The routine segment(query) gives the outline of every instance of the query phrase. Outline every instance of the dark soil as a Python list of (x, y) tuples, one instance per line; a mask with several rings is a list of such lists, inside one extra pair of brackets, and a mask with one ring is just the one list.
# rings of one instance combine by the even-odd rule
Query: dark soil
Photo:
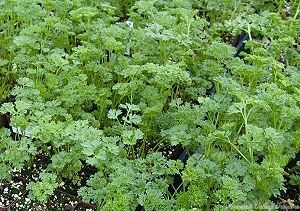
[(296, 166), (299, 165), (300, 161), (300, 151), (296, 154), (295, 158), (290, 161), (285, 168), (285, 170), (286, 174), (284, 175), (285, 179), (285, 186), (286, 190), (281, 192), (280, 196), (277, 197), (272, 200), (279, 206), (279, 210), (300, 210), (300, 187), (298, 186), (292, 185), (290, 180), (290, 176), (296, 173), (295, 170)]
[[(47, 202), (43, 204), (31, 199), (28, 195), (28, 191), (26, 190), (26, 186), (29, 182), (37, 180), (40, 172), (47, 168), (50, 160), (47, 156), (41, 155), (37, 155), (34, 160), (32, 167), (25, 168), (21, 171), (15, 171), (13, 174), (12, 181), (4, 183), (0, 183), (0, 192), (4, 193), (0, 197), (0, 211), (18, 210), (23, 211), (25, 210), (56, 211), (90, 210), (96, 210), (96, 206), (92, 204), (88, 204), (81, 201), (81, 199), (77, 195), (77, 191), (80, 187), (75, 185), (68, 180), (64, 180), (63, 183), (64, 185), (55, 190), (54, 194), (49, 198)], [(84, 168), (79, 174), (81, 177), (82, 182), (84, 185), (86, 181), (94, 171), (90, 168)]]

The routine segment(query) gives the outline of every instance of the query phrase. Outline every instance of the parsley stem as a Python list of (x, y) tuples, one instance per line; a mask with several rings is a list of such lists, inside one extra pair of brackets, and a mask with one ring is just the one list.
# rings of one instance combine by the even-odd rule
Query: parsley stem
[(242, 129), (244, 125), (244, 121), (239, 128), (238, 133), (236, 134), (240, 134)]
[(252, 158), (254, 157), (253, 154), (253, 148), (251, 147), (249, 147), (249, 153), (251, 161), (252, 164), (254, 159)]
[(241, 151), (232, 143), (231, 143), (229, 139), (227, 139), (227, 142), (241, 155), (250, 165), (251, 163)]
[(145, 137), (142, 141), (142, 146), (141, 144), (140, 150), (139, 157), (145, 158), (145, 149), (146, 145), (146, 141)]
[(299, 13), (300, 9), (300, 3), (299, 1), (298, 6), (296, 12), (293, 18), (295, 21)]
[(249, 38), (250, 41), (252, 41), (251, 30), (250, 24), (248, 22), (247, 27), (247, 31)]

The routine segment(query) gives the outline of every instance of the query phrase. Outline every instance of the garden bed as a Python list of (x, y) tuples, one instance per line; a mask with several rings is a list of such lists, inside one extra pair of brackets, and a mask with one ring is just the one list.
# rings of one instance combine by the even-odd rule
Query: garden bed
[(114, 1), (54, 1), (34, 0), (11, 1), (5, 0), (0, 3), (0, 76), (1, 80), (0, 89), (0, 177), (1, 187), (0, 210), (158, 210), (176, 210), (273, 209), (286, 210), (299, 208), (300, 169), (299, 165), (300, 133), (300, 53), (300, 26), (299, 21), (300, 3), (296, 1), (233, 1), (223, 0), (213, 1), (138, 0)]

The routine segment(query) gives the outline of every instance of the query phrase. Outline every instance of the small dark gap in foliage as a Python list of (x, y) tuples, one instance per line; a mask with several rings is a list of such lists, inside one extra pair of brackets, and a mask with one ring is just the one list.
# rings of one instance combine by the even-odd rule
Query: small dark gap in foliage
[(287, 165), (285, 166), (285, 170), (291, 169), (292, 168), (296, 166), (298, 161), (300, 161), (300, 151), (298, 151), (295, 155), (295, 157), (289, 161)]
[(9, 128), (9, 126), (10, 118), (8, 114), (3, 114), (1, 115), (0, 116), (0, 128)]
[[(293, 170), (297, 165), (298, 162), (300, 162), (300, 151), (298, 151), (295, 155), (295, 157), (288, 162), (284, 169), (285, 172), (284, 176), (283, 174), (285, 180), (284, 185), (284, 186), (286, 189), (285, 191), (281, 191), (279, 196), (270, 198), (272, 201), (277, 204), (281, 204), (284, 205), (292, 202), (292, 205), (295, 206), (300, 206), (300, 200), (299, 202), (300, 196), (300, 187), (295, 185), (293, 185), (289, 182), (291, 181), (290, 176), (294, 174)], [(279, 210), (287, 210), (283, 208), (284, 206), (280, 207), (279, 206)], [(292, 210), (294, 209), (290, 209), (288, 210)]]
[[(181, 144), (180, 144), (176, 146), (174, 152), (171, 154), (170, 159), (176, 160), (180, 160), (185, 165), (189, 157), (189, 154), (186, 148), (185, 150)], [(172, 195), (176, 192), (182, 191), (180, 190), (182, 189), (181, 186), (183, 181), (180, 175), (181, 174), (177, 174), (173, 176), (174, 181), (173, 184), (169, 186), (168, 190)]]
[(140, 205), (138, 205), (135, 210), (136, 211), (145, 211), (144, 207)]
[(235, 40), (233, 42), (233, 46), (236, 47), (236, 54), (235, 52), (234, 57), (238, 57), (241, 52), (244, 51), (245, 43), (245, 41), (249, 39), (249, 35), (246, 33), (242, 33), (241, 35), (237, 36)]
[(216, 93), (216, 88), (214, 84), (210, 87), (212, 88), (207, 89), (206, 92), (206, 96), (209, 96), (215, 93)]

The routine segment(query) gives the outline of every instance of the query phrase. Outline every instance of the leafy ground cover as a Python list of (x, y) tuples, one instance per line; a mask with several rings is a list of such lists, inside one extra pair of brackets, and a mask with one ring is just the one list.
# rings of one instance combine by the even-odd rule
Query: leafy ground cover
[[(6, 193), (16, 177), (24, 180), (18, 185), (19, 193), (30, 206), (23, 209), (75, 210), (76, 204), (84, 204), (98, 210), (215, 210), (295, 209), (299, 207), (299, 185), (300, 111), (300, 61), (299, 46), (300, 24), (299, 19), (300, 1), (200, 0), (181, 1), (177, 0), (124, 1), (54, 0), (5, 0), (0, 2), (0, 63), (2, 128), (0, 132), (0, 174), (1, 188)], [(59, 193), (59, 198), (65, 198), (60, 207), (53, 207)], [(5, 203), (13, 203), (7, 195)]]

